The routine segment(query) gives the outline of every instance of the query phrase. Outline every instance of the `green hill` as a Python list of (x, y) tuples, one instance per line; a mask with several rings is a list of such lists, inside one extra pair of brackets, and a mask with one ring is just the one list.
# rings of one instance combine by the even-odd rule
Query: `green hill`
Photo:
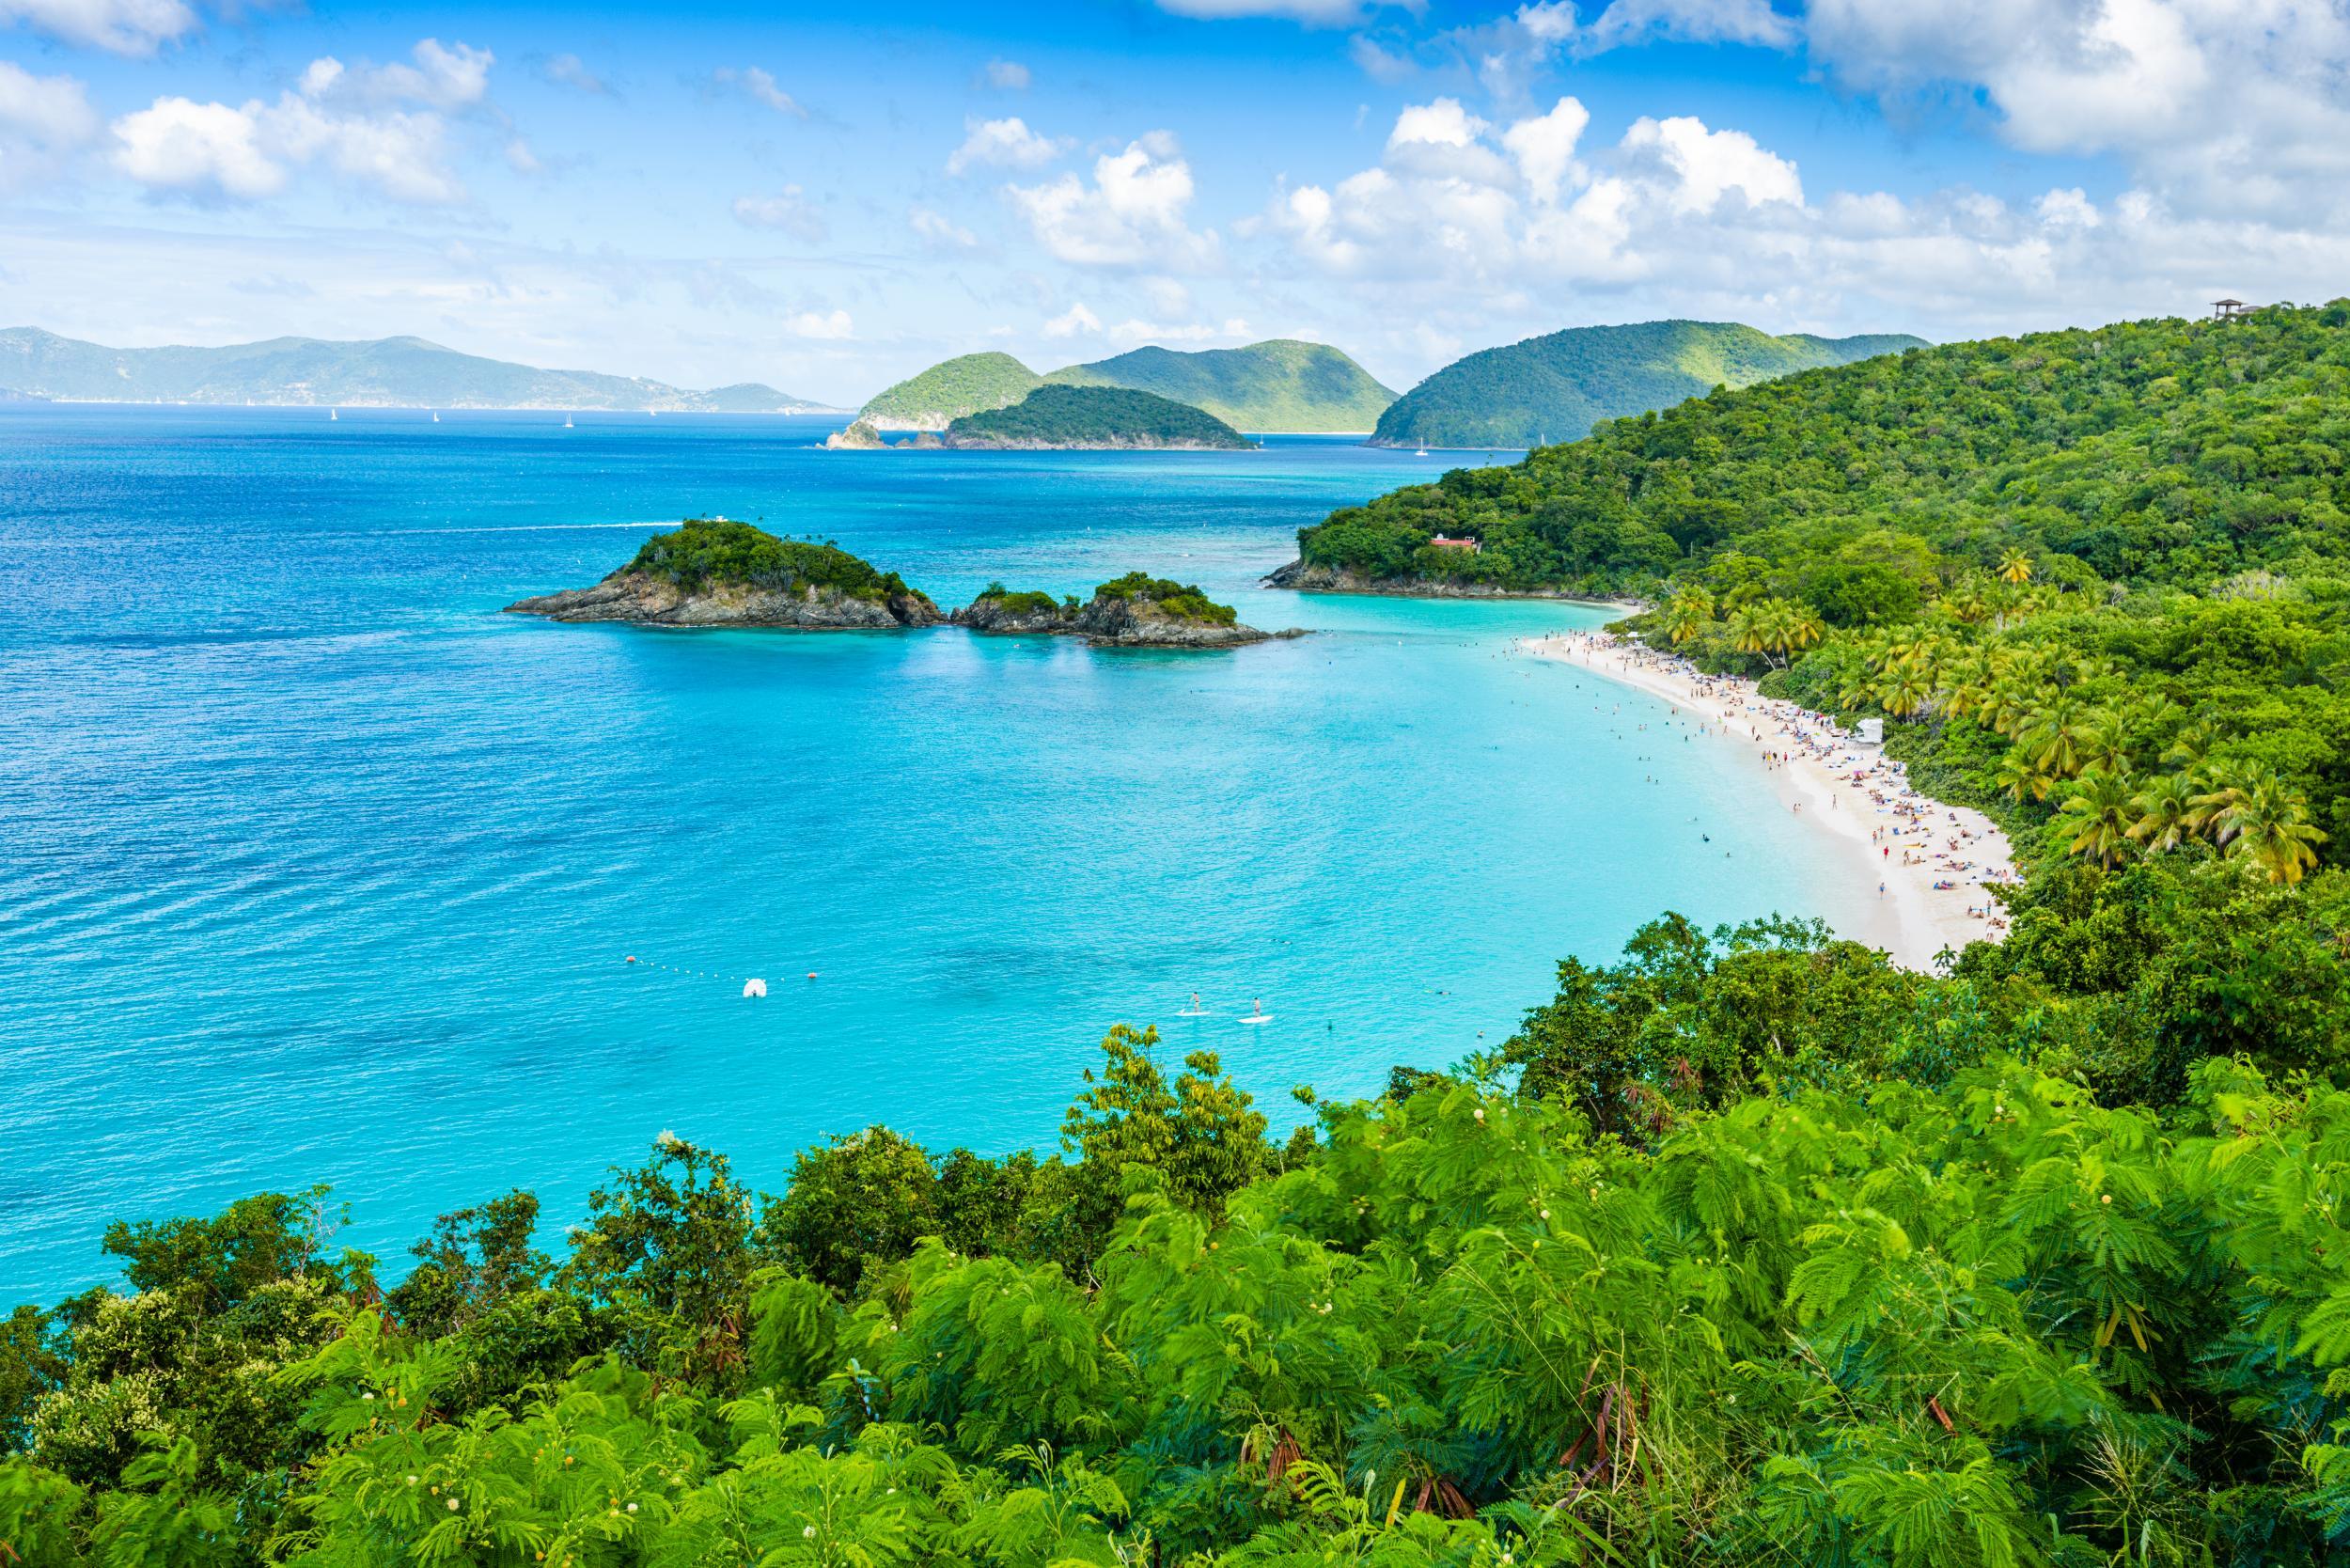
[(1231, 350), (1178, 352), (1152, 345), (1099, 362), (1069, 367), (1046, 375), (1047, 383), (1127, 387), (1191, 404), (1243, 431), (1347, 432), (1371, 431), (1396, 396), (1342, 352), (1329, 346), (1279, 338)]
[(535, 368), (462, 353), (411, 336), (356, 342), (288, 337), (214, 348), (179, 346), (134, 350), (115, 349), (29, 328), (0, 330), (0, 384), (27, 394), (63, 400), (365, 407), (516, 408), (683, 412), (837, 412), (821, 403), (750, 383), (702, 393), (640, 378)]
[(1043, 382), (1017, 358), (1000, 352), (984, 352), (947, 360), (885, 389), (865, 404), (858, 418), (878, 430), (944, 430), (963, 416), (1016, 403)]
[(1047, 384), (1011, 406), (968, 415), (951, 423), (944, 437), (948, 446), (965, 447), (1075, 448), (1247, 448), (1251, 444), (1229, 425), (1198, 407), (1127, 388)]
[(1668, 406), (1723, 385), (1738, 387), (1782, 375), (1923, 346), (1921, 339), (1893, 334), (1829, 339), (1803, 335), (1774, 337), (1737, 323), (1668, 321), (1621, 326), (1576, 328), (1468, 355), (1425, 380), (1391, 405), (1378, 422), (1371, 445), (1397, 447), (1527, 448), (1549, 440), (1577, 440), (1600, 421)]

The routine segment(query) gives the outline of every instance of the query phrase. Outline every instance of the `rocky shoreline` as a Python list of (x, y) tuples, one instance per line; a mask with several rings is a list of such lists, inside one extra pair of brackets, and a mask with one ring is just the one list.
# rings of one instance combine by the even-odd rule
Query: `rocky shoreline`
[(1301, 557), (1261, 578), (1265, 586), (1303, 592), (1437, 599), (1546, 600), (1601, 604), (1633, 610), (1646, 607), (1634, 601), (1595, 598), (1563, 589), (1507, 588), (1443, 579), (1413, 578), (1370, 578), (1350, 571), (1307, 563)]
[(709, 584), (692, 592), (648, 573), (623, 570), (589, 587), (525, 599), (505, 607), (505, 613), (537, 616), (562, 622), (611, 622), (674, 627), (784, 629), (818, 631), (886, 630), (944, 624), (948, 619), (927, 596), (916, 591), (870, 597), (832, 588), (808, 587), (782, 591), (732, 584)]
[(1044, 595), (982, 596), (951, 616), (952, 623), (981, 634), (995, 635), (1073, 635), (1098, 646), (1136, 648), (1213, 649), (1236, 647), (1305, 635), (1302, 629), (1269, 632), (1241, 624), (1220, 624), (1165, 612), (1150, 600), (1100, 595), (1081, 606), (1073, 601), (1035, 603)]

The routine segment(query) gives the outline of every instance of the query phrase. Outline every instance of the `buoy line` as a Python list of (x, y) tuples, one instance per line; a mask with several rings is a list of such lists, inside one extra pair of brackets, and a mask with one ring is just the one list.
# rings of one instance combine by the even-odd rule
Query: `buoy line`
[[(732, 983), (740, 983), (743, 987), (742, 996), (746, 998), (765, 997), (768, 994), (768, 981), (762, 977), (698, 970), (643, 958), (631, 954), (624, 957), (624, 964), (697, 980), (711, 980)], [(807, 971), (806, 979), (814, 982), (819, 977), (819, 971)]]

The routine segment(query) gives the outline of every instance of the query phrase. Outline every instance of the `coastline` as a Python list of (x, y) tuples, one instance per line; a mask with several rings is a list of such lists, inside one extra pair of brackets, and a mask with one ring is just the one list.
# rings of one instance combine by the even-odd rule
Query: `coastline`
[(1533, 657), (1567, 663), (1664, 700), (1699, 721), (1698, 740), (1729, 744), (1764, 765), (1779, 804), (1818, 826), (1816, 837), (1835, 876), (1883, 885), (1874, 917), (1841, 934), (1885, 950), (1898, 966), (1931, 974), (1938, 952), (2003, 936), (2006, 920), (1982, 888), (1991, 881), (2018, 881), (2005, 833), (1981, 812), (1934, 800), (1909, 788), (1904, 765), (1841, 736), (1833, 720), (1786, 701), (1762, 698), (1751, 680), (1703, 674), (1688, 663), (1604, 632), (1559, 634), (1519, 645)]

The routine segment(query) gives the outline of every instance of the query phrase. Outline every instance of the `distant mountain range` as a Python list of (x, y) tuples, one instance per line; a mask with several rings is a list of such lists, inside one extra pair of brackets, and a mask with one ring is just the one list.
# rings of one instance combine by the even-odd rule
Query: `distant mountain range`
[(1182, 352), (1153, 346), (1040, 375), (1008, 353), (983, 353), (949, 359), (885, 390), (866, 404), (859, 418), (883, 431), (944, 430), (956, 419), (1018, 403), (1042, 385), (1124, 388), (1189, 404), (1239, 430), (1260, 431), (1346, 432), (1370, 431), (1396, 396), (1339, 349), (1296, 340), (1276, 339), (1230, 350)]
[(1739, 387), (1791, 373), (1928, 346), (1922, 339), (1899, 334), (1830, 339), (1802, 334), (1777, 337), (1739, 323), (1667, 321), (1628, 325), (1572, 329), (1470, 354), (1429, 377), (1385, 410), (1371, 444), (1390, 447), (1519, 448), (1582, 438), (1597, 422), (1670, 406), (1722, 385)]
[(464, 354), (411, 336), (356, 342), (290, 337), (216, 348), (173, 347), (122, 351), (28, 328), (0, 330), (0, 388), (30, 398), (82, 401), (446, 408), (536, 408), (660, 412), (845, 413), (759, 384), (742, 384), (706, 391), (683, 389), (649, 380), (580, 371), (544, 369)]

